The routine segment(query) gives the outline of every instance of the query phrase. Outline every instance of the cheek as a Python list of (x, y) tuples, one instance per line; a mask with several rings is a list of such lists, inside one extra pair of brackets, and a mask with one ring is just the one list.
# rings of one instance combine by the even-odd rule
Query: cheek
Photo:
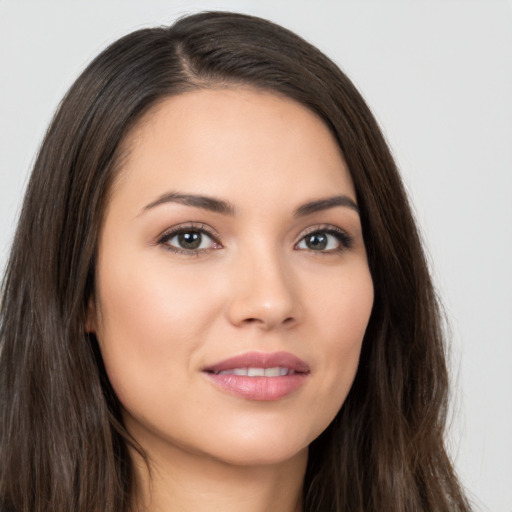
[(323, 416), (326, 423), (323, 428), (332, 420), (341, 407), (351, 387), (358, 367), (363, 339), (372, 309), (374, 295), (372, 279), (366, 266), (356, 268), (342, 279), (336, 280), (341, 285), (325, 287), (323, 293), (317, 292), (315, 324), (318, 333), (317, 342), (321, 346), (319, 367), (324, 369), (321, 394), (327, 399), (318, 403), (319, 416)]
[[(239, 336), (227, 322), (223, 307), (234, 292), (228, 285), (229, 270), (192, 265), (180, 267), (180, 272), (175, 272), (166, 260), (130, 260), (125, 253), (122, 258), (109, 258), (117, 263), (108, 269), (99, 266), (98, 311), (98, 338), (106, 369), (112, 385), (128, 416), (133, 433), (143, 439), (146, 429), (160, 439), (192, 446), (237, 460), (247, 457), (269, 459), (288, 456), (304, 448), (326, 428), (343, 404), (356, 373), (362, 340), (373, 302), (373, 288), (367, 267), (353, 263), (337, 271), (323, 274), (316, 269), (298, 272), (292, 283), (304, 314), (296, 332), (284, 332), (282, 341), (290, 351), (299, 353), (314, 365), (317, 373), (307, 390), (277, 407), (259, 410), (252, 404), (240, 403), (215, 391), (198, 379), (194, 369), (205, 351), (215, 350), (232, 341), (237, 351)], [(203, 426), (206, 421), (209, 427), (206, 435)]]
[(367, 326), (373, 305), (374, 296), (373, 283), (367, 266), (363, 264), (353, 265), (339, 277), (335, 276), (322, 282), (316, 282), (317, 286), (310, 290), (309, 299), (314, 311), (317, 329), (324, 333), (322, 337), (332, 342), (331, 350), (338, 350), (342, 352), (354, 346), (359, 347)]
[[(217, 287), (212, 282), (208, 287), (204, 285), (204, 276), (192, 266), (185, 268), (173, 266), (160, 254), (142, 257), (109, 258), (117, 263), (109, 268), (99, 267), (98, 307), (100, 326), (109, 338), (120, 338), (140, 343), (142, 349), (147, 348), (148, 339), (164, 343), (171, 338), (175, 342), (180, 340), (180, 332), (188, 339), (187, 333), (210, 317), (216, 304), (214, 291)], [(183, 344), (189, 340), (183, 339)]]
[(106, 369), (113, 387), (122, 403), (127, 395), (154, 396), (149, 386), (165, 388), (171, 379), (186, 372), (194, 352), (206, 335), (208, 327), (216, 316), (216, 298), (198, 282), (199, 278), (190, 272), (173, 272), (164, 265), (145, 265), (141, 262), (130, 262), (125, 264), (118, 259), (116, 267), (107, 269), (99, 267), (103, 278), (97, 291), (97, 335)]

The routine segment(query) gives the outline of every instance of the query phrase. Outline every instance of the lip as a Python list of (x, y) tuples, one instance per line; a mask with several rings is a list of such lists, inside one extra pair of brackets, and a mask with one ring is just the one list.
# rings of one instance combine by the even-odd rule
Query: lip
[[(209, 381), (221, 390), (248, 400), (263, 401), (273, 401), (281, 399), (298, 390), (305, 382), (310, 373), (310, 368), (306, 362), (288, 352), (265, 353), (261, 352), (248, 352), (219, 362), (203, 368), (202, 371)], [(276, 367), (288, 369), (289, 373), (285, 375), (273, 376), (250, 376), (220, 373), (240, 368), (260, 368), (267, 369)]]

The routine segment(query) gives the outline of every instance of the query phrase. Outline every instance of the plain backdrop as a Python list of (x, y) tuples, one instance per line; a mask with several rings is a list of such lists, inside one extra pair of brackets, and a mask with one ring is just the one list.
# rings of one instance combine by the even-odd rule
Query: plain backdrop
[(0, 0), (0, 270), (5, 264), (27, 176), (46, 127), (61, 97), (88, 61), (113, 40), (133, 29), (172, 22), (177, 16), (200, 10), (236, 10), (269, 18), (299, 33), (333, 58), (361, 90), (381, 125), (401, 168), (429, 252), (433, 273), (450, 321), (453, 400), (449, 447), (463, 482), (473, 498), (477, 511), (512, 512), (512, 257), (512, 2), (496, 0), (360, 1), (190, 1)]

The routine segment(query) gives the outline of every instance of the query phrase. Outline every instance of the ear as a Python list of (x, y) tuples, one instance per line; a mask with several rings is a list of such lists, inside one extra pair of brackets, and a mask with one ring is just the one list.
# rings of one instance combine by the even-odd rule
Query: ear
[(87, 311), (87, 315), (85, 327), (85, 332), (88, 334), (96, 334), (96, 308), (95, 301), (93, 296), (91, 296), (88, 302)]

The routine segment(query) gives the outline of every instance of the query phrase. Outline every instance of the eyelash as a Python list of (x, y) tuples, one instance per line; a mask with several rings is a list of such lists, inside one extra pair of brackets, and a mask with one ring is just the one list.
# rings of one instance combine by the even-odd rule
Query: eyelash
[[(210, 228), (203, 224), (189, 224), (177, 226), (166, 231), (158, 238), (157, 245), (161, 245), (165, 247), (165, 249), (177, 254), (183, 254), (189, 256), (198, 256), (211, 250), (215, 250), (222, 247), (217, 237)], [(168, 244), (168, 242), (176, 236), (182, 234), (191, 233), (189, 232), (199, 233), (203, 235), (207, 235), (214, 243), (219, 245), (219, 247), (198, 249), (186, 249)]]
[(344, 230), (335, 226), (329, 225), (324, 226), (316, 226), (311, 228), (301, 235), (300, 241), (295, 245), (297, 246), (308, 237), (317, 234), (325, 234), (330, 235), (336, 238), (339, 244), (339, 247), (333, 249), (316, 251), (310, 248), (310, 252), (322, 255), (326, 255), (339, 253), (347, 249), (350, 249), (353, 245), (353, 238)]
[[(210, 228), (203, 224), (194, 224), (190, 224), (177, 226), (166, 231), (158, 238), (156, 244), (164, 246), (165, 249), (177, 254), (183, 254), (189, 256), (199, 256), (212, 250), (216, 250), (223, 247), (218, 236), (214, 234)], [(305, 241), (308, 236), (325, 234), (335, 237), (339, 244), (339, 247), (327, 250), (318, 250), (310, 249), (308, 252), (325, 255), (339, 253), (353, 246), (353, 239), (348, 233), (340, 228), (330, 225), (324, 226), (316, 226), (308, 230), (302, 234), (299, 241), (294, 247), (297, 250), (307, 250), (309, 249), (297, 249), (298, 245)], [(186, 249), (171, 245), (168, 242), (178, 235), (187, 233), (188, 232), (199, 233), (210, 238), (217, 247), (213, 247), (192, 249)]]

